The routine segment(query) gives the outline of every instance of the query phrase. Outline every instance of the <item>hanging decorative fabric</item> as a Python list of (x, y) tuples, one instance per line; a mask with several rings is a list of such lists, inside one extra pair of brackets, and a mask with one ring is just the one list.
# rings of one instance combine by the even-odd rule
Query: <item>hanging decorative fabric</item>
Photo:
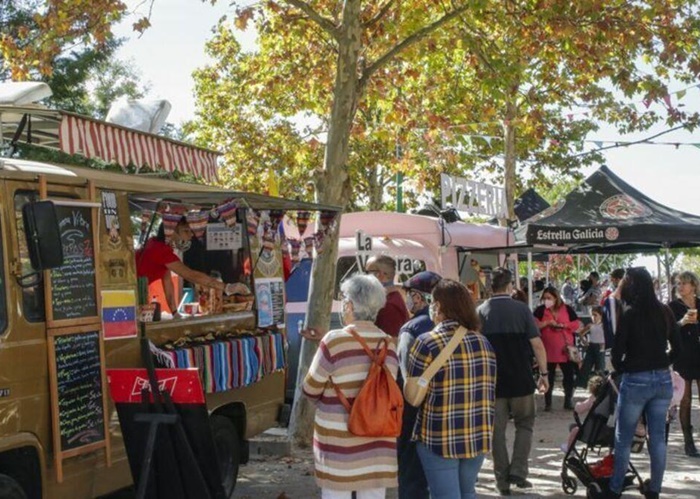
[(260, 217), (259, 212), (251, 209), (246, 209), (247, 232), (250, 237), (258, 235), (257, 234)]
[(271, 226), (271, 230), (276, 233), (284, 216), (285, 212), (282, 210), (270, 210), (269, 214)]
[(166, 242), (169, 242), (177, 226), (184, 214), (185, 210), (183, 206), (175, 206), (165, 205), (163, 209), (159, 211), (161, 215), (164, 229), (165, 238)]
[(300, 237), (303, 237), (308, 225), (311, 215), (310, 211), (298, 211), (297, 213), (296, 222)]
[(187, 222), (195, 237), (201, 239), (205, 232), (209, 216), (209, 211), (191, 211), (186, 214), (186, 218)]
[(291, 258), (292, 262), (296, 264), (300, 261), (300, 257), (301, 241), (294, 239), (288, 239), (290, 250)]
[(320, 211), (320, 230), (326, 233), (330, 231), (336, 219), (337, 212), (331, 211)]
[(237, 220), (236, 215), (238, 207), (238, 204), (236, 200), (230, 200), (219, 206), (215, 209), (228, 228), (235, 226)]
[(324, 233), (319, 231), (315, 233), (313, 237), (314, 239), (314, 245), (317, 254), (321, 254), (322, 252), (323, 243), (324, 243), (326, 236)]
[(314, 237), (312, 236), (304, 238), (304, 242), (305, 250), (306, 253), (308, 258), (312, 259), (313, 257)]
[(286, 258), (290, 256), (290, 253), (289, 240), (285, 238), (283, 238), (280, 245), (283, 258)]

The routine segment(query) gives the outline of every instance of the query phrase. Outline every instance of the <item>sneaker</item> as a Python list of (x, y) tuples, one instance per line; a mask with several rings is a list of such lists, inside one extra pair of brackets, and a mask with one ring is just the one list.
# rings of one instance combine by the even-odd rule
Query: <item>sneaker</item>
[(508, 482), (515, 485), (516, 487), (525, 489), (528, 488), (532, 488), (533, 484), (528, 480), (514, 475), (510, 475), (508, 478)]

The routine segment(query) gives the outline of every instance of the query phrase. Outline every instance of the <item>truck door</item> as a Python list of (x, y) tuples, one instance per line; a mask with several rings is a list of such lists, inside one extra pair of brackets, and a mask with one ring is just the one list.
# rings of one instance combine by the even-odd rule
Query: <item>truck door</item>
[[(59, 411), (58, 389), (61, 385), (57, 380), (62, 360), (59, 350), (69, 343), (90, 338), (87, 325), (80, 325), (78, 330), (66, 327), (62, 330), (48, 327), (47, 316), (56, 320), (64, 318), (45, 298), (46, 280), (43, 275), (34, 273), (31, 266), (22, 217), (22, 207), (31, 201), (39, 199), (39, 191), (37, 182), (8, 181), (5, 187), (6, 198), (11, 211), (7, 242), (12, 276), (10, 292), (16, 312), (12, 329), (12, 340), (18, 351), (14, 354), (23, 361), (11, 374), (27, 387), (22, 390), (23, 399), (18, 411), (18, 427), (20, 431), (35, 435), (46, 454), (42, 458), (47, 467), (43, 471), (45, 488), (49, 496), (58, 491), (71, 491), (72, 497), (91, 497), (95, 469), (98, 462), (97, 452), (65, 454), (58, 462), (56, 448), (65, 450), (66, 440), (57, 445), (66, 430), (66, 419), (61, 420), (58, 416)], [(85, 202), (88, 198), (88, 190), (86, 186), (56, 184), (48, 184), (48, 199), (75, 202)], [(62, 331), (61, 335), (82, 330), (83, 336), (60, 336), (60, 345), (52, 331)], [(92, 289), (85, 291), (86, 295), (98, 293), (95, 284)], [(92, 220), (80, 220), (76, 218), (75, 223), (93, 223)], [(59, 322), (58, 326), (70, 326), (75, 322)], [(69, 290), (67, 294), (78, 296)], [(56, 283), (50, 276), (48, 281)], [(97, 306), (93, 315), (97, 316)], [(68, 409), (63, 408), (64, 416)]]

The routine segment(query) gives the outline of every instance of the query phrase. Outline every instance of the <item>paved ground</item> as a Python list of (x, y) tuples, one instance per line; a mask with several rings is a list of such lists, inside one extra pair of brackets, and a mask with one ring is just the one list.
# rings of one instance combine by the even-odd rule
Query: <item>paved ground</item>
[[(307, 449), (292, 449), (290, 456), (255, 456), (248, 465), (242, 466), (234, 497), (241, 499), (297, 499), (318, 498), (320, 494), (313, 477), (313, 461), (311, 451)], [(523, 499), (544, 497), (548, 498), (569, 497), (562, 492), (560, 475), (563, 455), (560, 446), (566, 439), (569, 425), (573, 422), (571, 412), (559, 409), (562, 405), (562, 393), (555, 391), (554, 411), (549, 413), (539, 412), (535, 429), (535, 437), (531, 459), (531, 473), (529, 478), (535, 486), (525, 494), (515, 490), (513, 494)], [(667, 471), (662, 496), (680, 499), (700, 498), (700, 459), (688, 459), (683, 453), (683, 443), (679, 425), (676, 421), (672, 424), (669, 442)], [(491, 461), (487, 459), (480, 475), (477, 490), (479, 497), (497, 497), (493, 478)], [(646, 450), (640, 454), (633, 455), (633, 461), (638, 467), (643, 478), (648, 478), (648, 456)], [(263, 438), (265, 445), (258, 446), (262, 451), (268, 444), (276, 446), (277, 452), (284, 448), (283, 437), (268, 436)], [(624, 498), (641, 497), (637, 490), (631, 489), (624, 494)], [(700, 428), (700, 410), (694, 406), (693, 419)], [(575, 497), (585, 497), (585, 489), (580, 483)], [(397, 497), (396, 490), (390, 490), (386, 497), (393, 499)], [(576, 391), (580, 398), (585, 398), (584, 391)], [(543, 399), (538, 395), (538, 406), (542, 407)]]

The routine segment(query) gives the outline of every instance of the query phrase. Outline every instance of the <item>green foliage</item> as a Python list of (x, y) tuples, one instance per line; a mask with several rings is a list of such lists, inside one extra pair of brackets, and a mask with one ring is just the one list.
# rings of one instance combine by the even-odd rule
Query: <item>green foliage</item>
[[(556, 193), (581, 178), (581, 168), (604, 161), (599, 153), (584, 154), (583, 140), (603, 121), (614, 124), (623, 132), (642, 130), (660, 121), (695, 128), (699, 115), (670, 107), (665, 114), (632, 105), (644, 98), (662, 102), (669, 80), (693, 81), (700, 69), (699, 23), (695, 1), (680, 9), (673, 0), (650, 0), (628, 4), (591, 0), (584, 2), (555, 0), (496, 3), (454, 1), (451, 7), (462, 14), (423, 40), (401, 51), (391, 51), (447, 12), (433, 2), (413, 0), (409, 4), (390, 1), (366, 4), (361, 11), (360, 70), (365, 70), (388, 53), (394, 55), (367, 79), (359, 77), (356, 113), (349, 124), (349, 154), (343, 166), (351, 181), (350, 199), (336, 200), (353, 208), (381, 206), (389, 196), (395, 172), (403, 172), (415, 188), (407, 193), (407, 204), (427, 188), (437, 192), (440, 172), (504, 181), (504, 128), (511, 127), (516, 135), (516, 194), (528, 187)], [(345, 8), (332, 1), (309, 2), (281, 0), (240, 6), (235, 20), (221, 22), (207, 50), (215, 63), (196, 72), (199, 113), (192, 130), (202, 143), (225, 151), (226, 181), (264, 190), (269, 174), (286, 179), (281, 188), (286, 195), (308, 196), (307, 184), (323, 166), (325, 132), (329, 130), (333, 98), (339, 90), (336, 72), (343, 41), (334, 37), (349, 22)], [(243, 54), (233, 32), (253, 25), (258, 33), (258, 49)], [(515, 115), (506, 115), (510, 102)]]

